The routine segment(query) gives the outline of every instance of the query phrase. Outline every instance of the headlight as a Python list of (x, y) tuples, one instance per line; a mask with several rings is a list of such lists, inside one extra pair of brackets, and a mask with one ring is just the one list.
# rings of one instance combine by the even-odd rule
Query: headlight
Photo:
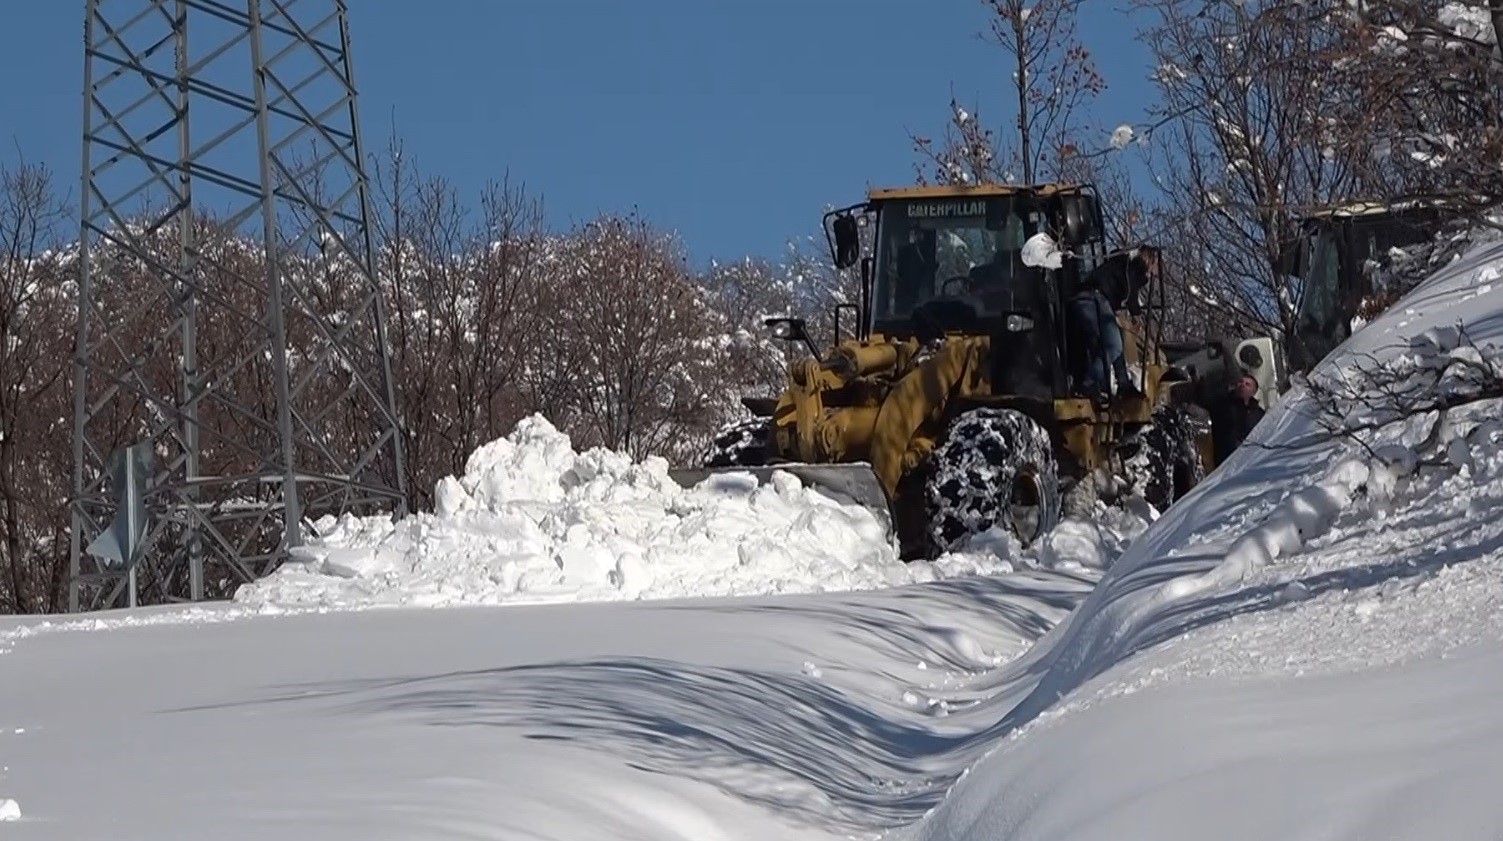
[(1015, 314), (1010, 314), (1005, 318), (1006, 329), (1010, 332), (1024, 332), (1032, 329), (1034, 325), (1033, 319), (1027, 316)]

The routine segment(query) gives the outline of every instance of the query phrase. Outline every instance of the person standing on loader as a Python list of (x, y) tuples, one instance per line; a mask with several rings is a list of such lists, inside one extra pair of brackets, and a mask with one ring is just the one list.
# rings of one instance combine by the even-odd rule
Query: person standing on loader
[(1072, 301), (1076, 321), (1086, 349), (1085, 369), (1080, 386), (1081, 392), (1092, 396), (1106, 394), (1108, 366), (1115, 376), (1118, 396), (1140, 396), (1141, 392), (1129, 376), (1125, 358), (1124, 337), (1115, 313), (1125, 308), (1134, 317), (1143, 312), (1139, 294), (1158, 274), (1159, 252), (1155, 246), (1142, 245), (1109, 257), (1083, 278)]

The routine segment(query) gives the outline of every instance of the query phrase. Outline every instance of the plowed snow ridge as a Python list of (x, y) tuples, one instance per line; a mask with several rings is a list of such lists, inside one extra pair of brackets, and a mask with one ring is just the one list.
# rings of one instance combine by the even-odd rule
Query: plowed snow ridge
[(670, 480), (664, 459), (637, 461), (600, 447), (577, 453), (568, 437), (539, 415), (524, 419), (511, 434), (472, 453), (463, 477), (447, 477), (436, 486), (436, 511), (418, 513), (394, 524), (386, 517), (325, 519), (317, 524), (320, 534), (295, 562), (237, 592), (237, 602), (256, 605), (349, 607), (594, 601), (864, 590), (968, 575), (1009, 573), (1017, 563), (1092, 569), (1103, 568), (1146, 523), (1120, 511), (1098, 522), (1066, 522), (1027, 559), (1013, 541), (988, 534), (969, 551), (928, 562), (905, 563), (898, 558), (876, 516), (858, 505), (839, 503), (784, 474), (760, 488), (748, 474), (723, 474), (686, 490)]

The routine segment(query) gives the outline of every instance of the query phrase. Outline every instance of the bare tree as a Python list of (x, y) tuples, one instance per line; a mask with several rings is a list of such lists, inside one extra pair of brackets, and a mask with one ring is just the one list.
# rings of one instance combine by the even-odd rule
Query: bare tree
[(570, 430), (581, 443), (594, 443), (638, 457), (660, 455), (681, 461), (698, 450), (720, 416), (723, 402), (711, 384), (719, 374), (722, 355), (714, 344), (714, 317), (675, 242), (637, 217), (605, 216), (586, 225), (573, 236), (551, 282), (560, 291), (553, 318), (558, 343), (567, 346), (560, 358), (570, 361), (578, 426)]
[(1182, 269), (1192, 303), (1222, 312), (1254, 331), (1284, 335), (1292, 329), (1299, 306), (1298, 289), (1275, 268), (1281, 242), (1289, 234), (1295, 214), (1325, 206), (1360, 189), (1363, 172), (1352, 157), (1339, 154), (1329, 115), (1353, 95), (1342, 86), (1334, 62), (1344, 48), (1343, 40), (1309, 4), (1275, 0), (1209, 4), (1196, 0), (1139, 0), (1136, 6), (1154, 21), (1145, 35), (1159, 66), (1155, 76), (1162, 100), (1155, 113), (1165, 122), (1150, 159), (1156, 182), (1165, 193), (1164, 211), (1178, 234), (1170, 244), (1172, 261)]
[(728, 391), (728, 402), (733, 402), (742, 394), (775, 395), (785, 386), (789, 362), (806, 350), (774, 339), (765, 325), (766, 319), (777, 317), (800, 317), (800, 301), (808, 291), (799, 288), (805, 279), (797, 273), (785, 273), (781, 267), (767, 260), (747, 258), (731, 263), (715, 263), (697, 279), (715, 315), (715, 328), (719, 334), (718, 342), (725, 357), (725, 375), (722, 382)]
[[(980, 0), (991, 10), (987, 38), (1008, 53), (1015, 107), (1016, 144), (998, 144), (995, 133), (980, 121), (975, 108), (967, 110), (951, 92), (951, 118), (941, 145), (924, 136), (912, 137), (916, 150), (932, 169), (931, 176), (941, 183), (974, 183), (1021, 182), (1031, 184), (1038, 178), (1055, 179), (1078, 141), (1080, 111), (1106, 87), (1087, 49), (1076, 39), (1076, 20), (1084, 0)], [(921, 167), (920, 180), (928, 178)]]
[(523, 414), (524, 364), (535, 344), (544, 340), (545, 321), (539, 292), (544, 244), (542, 204), (506, 178), (481, 190), (479, 213), (472, 216), (456, 188), (441, 178), (422, 176), (395, 139), (374, 167), (378, 198), (379, 272), (388, 301), (399, 404), (407, 443), (409, 490), (417, 507), (426, 507), (439, 477), (462, 472), (469, 454), (485, 442), (504, 435)]
[(455, 361), (455, 425), (449, 440), (455, 472), (462, 468), (460, 459), (508, 429), (521, 417), (520, 384), (526, 349), (546, 339), (548, 321), (539, 296), (542, 261), (546, 240), (542, 202), (531, 197), (524, 185), (513, 185), (508, 174), (487, 186), (481, 195), (479, 225), (470, 237), (468, 279), (462, 307), (454, 311), (455, 322), (464, 326), (450, 339)]
[(65, 593), (67, 480), (71, 456), (65, 422), (70, 410), (72, 301), (61, 227), (68, 215), (55, 192), (50, 173), (45, 167), (25, 163), (0, 170), (0, 562), (4, 576), (0, 583), (0, 613), (29, 613), (59, 610)]
[(1497, 49), (1497, 27), (1503, 8), (1496, 0), (1394, 0), (1380, 4), (1333, 5), (1326, 17), (1346, 43), (1336, 63), (1344, 86), (1354, 94), (1329, 115), (1339, 154), (1367, 163), (1371, 193), (1412, 198), (1442, 197), (1477, 222), (1487, 223), (1486, 211), (1503, 199), (1503, 172), (1495, 163), (1503, 153), (1503, 65)]

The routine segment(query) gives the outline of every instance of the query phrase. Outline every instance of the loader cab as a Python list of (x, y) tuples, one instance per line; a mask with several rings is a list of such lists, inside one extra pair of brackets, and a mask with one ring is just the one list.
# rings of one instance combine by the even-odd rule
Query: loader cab
[[(862, 301), (859, 308), (862, 333), (930, 341), (949, 335), (986, 335), (992, 338), (995, 383), (1010, 393), (1050, 398), (1069, 392), (1065, 368), (1073, 345), (1066, 334), (1065, 306), (1079, 278), (1105, 258), (1104, 226), (1098, 200), (1090, 186), (1042, 187), (981, 186), (874, 190), (860, 210), (875, 222), (870, 233), (870, 257), (862, 261)], [(860, 232), (851, 210), (834, 212), (831, 243), (837, 267), (847, 268), (859, 260)], [(1030, 236), (1045, 231), (1078, 259), (1067, 259), (1058, 271), (1024, 265), (1022, 250)]]
[(1298, 279), (1300, 293), (1294, 328), (1287, 344), (1290, 370), (1306, 373), (1351, 335), (1360, 315), (1369, 317), (1389, 304), (1387, 290), (1378, 289), (1372, 273), (1390, 262), (1390, 250), (1432, 241), (1444, 223), (1455, 216), (1442, 205), (1410, 203), (1402, 204), (1363, 203), (1346, 206), (1301, 219), (1293, 241), (1285, 244), (1278, 267), (1281, 274)]

